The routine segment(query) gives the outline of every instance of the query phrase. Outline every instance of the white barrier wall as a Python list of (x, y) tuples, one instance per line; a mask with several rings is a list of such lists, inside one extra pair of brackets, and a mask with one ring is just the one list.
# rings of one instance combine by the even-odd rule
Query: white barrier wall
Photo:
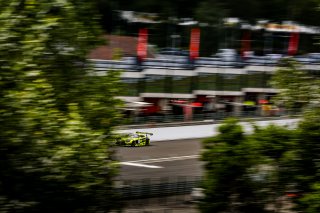
[[(205, 138), (213, 136), (217, 133), (217, 127), (222, 124), (211, 124), (207, 125), (186, 126), (170, 127), (147, 128), (124, 130), (119, 130), (118, 133), (134, 133), (137, 131), (141, 131), (150, 132), (154, 135), (150, 137), (152, 141), (158, 141), (177, 140), (184, 139), (201, 138)], [(290, 128), (295, 128), (297, 124), (300, 119), (284, 119), (280, 120), (258, 121), (253, 122), (259, 126), (266, 126), (272, 124), (284, 126), (288, 126)], [(244, 128), (245, 132), (249, 133), (252, 131), (252, 127), (251, 123), (247, 122), (241, 122), (241, 124)]]

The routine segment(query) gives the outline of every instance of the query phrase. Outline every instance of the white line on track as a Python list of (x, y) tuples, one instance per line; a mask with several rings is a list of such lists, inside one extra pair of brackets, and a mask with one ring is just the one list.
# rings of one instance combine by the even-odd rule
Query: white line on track
[(184, 160), (191, 159), (199, 158), (200, 155), (189, 155), (187, 156), (170, 157), (163, 158), (149, 159), (148, 159), (132, 161), (128, 161), (130, 162), (135, 163), (156, 163), (170, 161)]
[(150, 165), (142, 164), (138, 163), (126, 162), (120, 162), (121, 165), (134, 166), (138, 167), (153, 168), (164, 168), (160, 166)]
[(165, 158), (149, 159), (140, 160), (132, 161), (123, 162), (119, 162), (119, 164), (123, 165), (134, 166), (140, 167), (153, 168), (164, 168), (160, 166), (148, 165), (146, 164), (152, 163), (156, 163), (172, 161), (183, 160), (194, 159), (199, 158), (200, 155), (189, 155), (187, 156), (169, 157)]

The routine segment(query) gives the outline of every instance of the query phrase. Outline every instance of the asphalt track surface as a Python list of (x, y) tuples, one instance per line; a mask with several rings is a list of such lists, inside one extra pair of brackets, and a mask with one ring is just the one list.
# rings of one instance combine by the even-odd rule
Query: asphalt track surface
[[(203, 138), (215, 135), (217, 134), (217, 128), (219, 124), (213, 124), (211, 125), (188, 126), (161, 128), (128, 130), (131, 131), (149, 131), (154, 133), (154, 137), (151, 137), (151, 145), (144, 147), (117, 147), (116, 152), (117, 160), (120, 161), (120, 173), (118, 177), (119, 180), (127, 180), (159, 178), (176, 177), (187, 177), (202, 176), (204, 162), (199, 161), (203, 139), (181, 139), (182, 136), (191, 138), (192, 137)], [(279, 119), (281, 120), (257, 121), (256, 124), (260, 126), (266, 126), (272, 123), (289, 127), (294, 129), (299, 119)], [(252, 125), (248, 122), (242, 122), (245, 132), (250, 133), (252, 130)], [(181, 137), (179, 140), (169, 140), (164, 137), (171, 138)], [(154, 138), (157, 141), (153, 141)]]
[(160, 178), (177, 177), (203, 176), (203, 162), (201, 162), (199, 158), (201, 154), (202, 143), (200, 142), (204, 139), (190, 139), (188, 140), (162, 141), (154, 142), (151, 141), (151, 146), (135, 147), (117, 147), (116, 152), (117, 160), (120, 161), (120, 173), (118, 177), (119, 180), (128, 180)]

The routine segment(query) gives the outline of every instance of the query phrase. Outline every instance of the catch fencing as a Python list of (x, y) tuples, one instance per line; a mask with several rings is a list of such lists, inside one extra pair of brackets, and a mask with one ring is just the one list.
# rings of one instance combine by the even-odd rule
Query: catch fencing
[(202, 177), (197, 176), (193, 177), (187, 177), (181, 176), (183, 177), (176, 177), (154, 178), (150, 178), (138, 180), (124, 180), (118, 181), (117, 188), (118, 193), (121, 198), (125, 200), (140, 199), (169, 196), (189, 194), (192, 192), (193, 188), (200, 187), (201, 183)]

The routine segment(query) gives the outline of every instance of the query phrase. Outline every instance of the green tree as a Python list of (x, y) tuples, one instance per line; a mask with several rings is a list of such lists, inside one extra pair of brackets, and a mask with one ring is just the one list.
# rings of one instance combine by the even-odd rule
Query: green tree
[(244, 135), (241, 126), (234, 120), (229, 120), (219, 127), (219, 135), (204, 141), (205, 152), (203, 154), (202, 158), (205, 162), (206, 175), (204, 180), (205, 198), (200, 205), (201, 211), (206, 212), (277, 212), (284, 207), (284, 202), (279, 202), (279, 198), (284, 197), (287, 191), (297, 190), (297, 182), (294, 177), (297, 171), (297, 159), (299, 155), (297, 148), (298, 134), (296, 130), (290, 130), (285, 127), (281, 127), (272, 125), (265, 127), (254, 126), (254, 132), (249, 135)]
[(222, 19), (226, 17), (231, 12), (227, 9), (225, 4), (215, 0), (207, 0), (209, 1), (204, 1), (200, 3), (198, 7), (196, 8), (196, 12), (195, 14), (198, 21), (202, 22), (207, 23), (212, 26), (220, 27), (222, 23)]
[[(295, 208), (301, 212), (315, 213), (319, 211), (319, 200), (320, 148), (319, 144), (320, 138), (320, 109), (317, 105), (319, 98), (318, 94), (320, 82), (317, 76), (303, 69), (295, 62), (290, 59), (282, 61), (280, 69), (274, 74), (273, 83), (279, 88), (280, 93), (276, 100), (293, 109), (298, 105), (304, 112), (303, 118), (296, 129), (292, 130), (287, 127), (270, 126), (263, 128), (255, 126), (254, 131), (251, 135), (244, 135), (239, 125), (234, 121), (228, 121), (218, 129), (220, 134), (204, 142), (205, 150), (202, 157), (205, 162), (206, 174), (204, 185), (206, 197), (201, 205), (203, 212), (219, 212), (236, 210), (240, 212), (258, 212), (267, 211), (266, 204), (274, 205), (269, 210), (278, 211), (282, 208), (283, 202), (278, 202), (279, 198), (283, 198), (287, 191), (297, 195), (290, 201), (295, 203)], [(235, 206), (236, 202), (240, 206)]]
[(202, 160), (205, 161), (205, 165), (206, 173), (204, 183), (205, 193), (205, 197), (203, 201), (200, 205), (202, 212), (266, 212), (264, 207), (266, 197), (261, 189), (263, 188), (261, 182), (264, 178), (263, 173), (264, 168), (257, 166), (263, 163), (263, 159), (259, 157), (258, 152), (255, 152), (251, 143), (244, 134), (242, 128), (237, 122), (236, 120), (230, 119), (220, 126), (218, 135), (204, 141), (204, 146), (205, 150), (202, 156)]
[(295, 61), (291, 59), (285, 59), (281, 61), (280, 67), (273, 76), (271, 83), (273, 87), (279, 89), (279, 94), (276, 96), (275, 101), (280, 104), (282, 104), (289, 110), (301, 110), (310, 107), (315, 104), (319, 103), (320, 80), (317, 75), (313, 75), (306, 70), (303, 70), (301, 65)]
[(320, 147), (319, 143), (320, 137), (319, 130), (320, 132), (320, 119), (319, 115), (320, 109), (318, 108), (316, 109), (308, 110), (305, 114), (303, 119), (300, 123), (298, 129), (298, 143), (296, 149), (298, 154), (295, 160), (295, 168), (296, 172), (293, 177), (296, 184), (296, 188), (300, 193), (298, 199), (293, 200), (297, 203), (297, 209), (304, 212), (313, 213), (319, 212), (319, 205), (320, 201), (319, 193), (320, 161)]
[(201, 23), (208, 24), (201, 27), (201, 40), (200, 49), (201, 55), (206, 56), (210, 56), (215, 53), (218, 48), (221, 48), (221, 43), (225, 42), (225, 32), (223, 24), (223, 19), (227, 17), (229, 13), (229, 9), (225, 8), (225, 4), (219, 2), (215, 0), (210, 0), (206, 1), (202, 1), (199, 5), (195, 10), (195, 19)]
[(319, 133), (320, 127), (320, 119), (319, 114), (320, 110), (318, 106), (319, 100), (319, 93), (320, 83), (318, 75), (312, 73), (302, 69), (293, 61), (287, 60), (282, 63), (282, 67), (276, 72), (272, 84), (278, 87), (280, 92), (277, 98), (277, 102), (282, 102), (289, 108), (293, 108), (297, 106), (301, 107), (304, 113), (303, 118), (300, 122), (296, 131), (296, 142), (293, 148), (294, 155), (286, 161), (288, 164), (287, 170), (291, 175), (291, 177), (283, 176), (285, 178), (293, 184), (295, 189), (299, 192), (299, 197), (293, 200), (300, 211), (313, 213), (318, 212), (320, 200), (319, 199), (319, 184), (320, 164), (319, 143), (320, 137)]
[(0, 212), (88, 212), (107, 211), (116, 205), (112, 181), (116, 172), (112, 152), (110, 148), (110, 137), (102, 136), (110, 134), (120, 117), (117, 109), (120, 102), (113, 97), (118, 93), (117, 85), (118, 81), (118, 73), (108, 72), (107, 76), (99, 78), (95, 77), (90, 64), (86, 58), (90, 50), (102, 42), (97, 39), (101, 32), (96, 23), (95, 11), (92, 4), (85, 1), (58, 1), (14, 0), (10, 1), (0, 0), (0, 126)]
[(264, 175), (270, 178), (263, 182), (264, 193), (268, 198), (267, 202), (273, 206), (276, 213), (283, 207), (284, 203), (278, 201), (280, 197), (284, 197), (286, 193), (296, 190), (296, 183), (293, 177), (297, 172), (296, 168), (297, 168), (296, 160), (298, 156), (297, 147), (298, 135), (296, 130), (292, 130), (285, 127), (273, 125), (270, 125), (265, 127), (259, 127), (255, 126), (255, 130), (249, 137), (252, 147), (255, 151), (247, 154), (257, 153), (255, 154), (263, 159), (263, 164), (258, 165), (258, 168), (264, 168)]
[(313, 185), (312, 186), (312, 191), (304, 196), (300, 201), (301, 201), (304, 211), (304, 212), (309, 213), (316, 213), (320, 211), (320, 183), (318, 182)]

